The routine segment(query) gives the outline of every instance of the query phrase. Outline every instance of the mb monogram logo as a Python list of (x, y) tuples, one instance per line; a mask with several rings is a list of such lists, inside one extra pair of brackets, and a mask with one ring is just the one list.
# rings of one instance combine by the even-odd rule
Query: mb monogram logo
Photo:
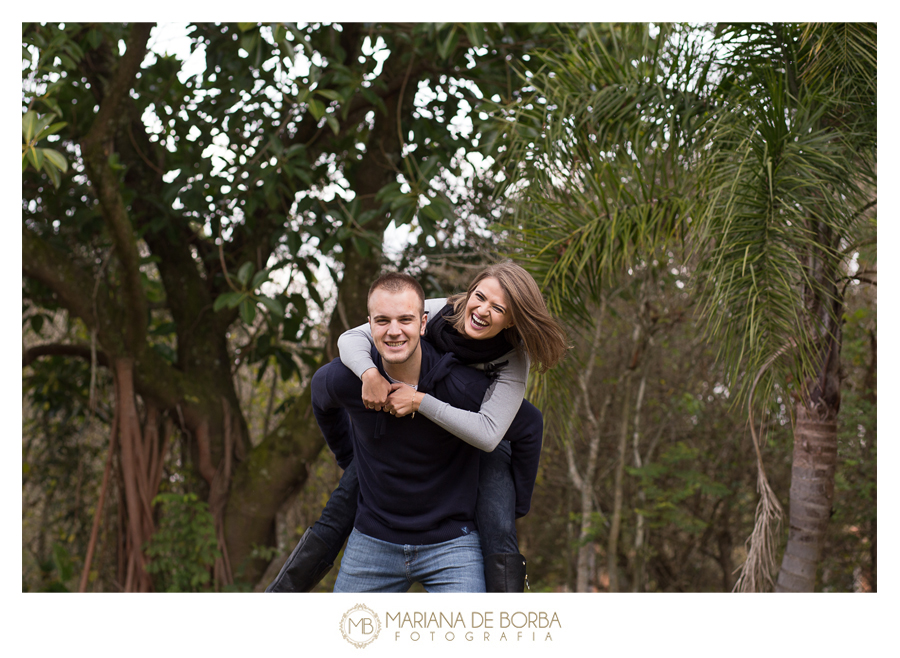
[(381, 629), (381, 621), (376, 613), (363, 604), (357, 604), (343, 615), (340, 624), (340, 628), (344, 639), (358, 648), (364, 648), (376, 639)]

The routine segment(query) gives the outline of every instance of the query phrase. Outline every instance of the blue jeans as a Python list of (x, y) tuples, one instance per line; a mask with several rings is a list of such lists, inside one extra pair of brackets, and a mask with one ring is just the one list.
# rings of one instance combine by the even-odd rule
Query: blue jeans
[(438, 544), (416, 545), (395, 544), (373, 538), (354, 529), (351, 534), (342, 560), (334, 592), (360, 592), (373, 593), (406, 592), (414, 582), (420, 582), (428, 592), (436, 593), (459, 592), (485, 592), (485, 585), (480, 540), (476, 532)]
[(511, 448), (509, 440), (502, 440), (491, 453), (482, 453), (480, 463), (478, 494), (476, 505), (476, 521), (481, 540), (483, 555), (487, 556), (500, 553), (519, 553), (515, 523), (516, 494), (511, 471)]

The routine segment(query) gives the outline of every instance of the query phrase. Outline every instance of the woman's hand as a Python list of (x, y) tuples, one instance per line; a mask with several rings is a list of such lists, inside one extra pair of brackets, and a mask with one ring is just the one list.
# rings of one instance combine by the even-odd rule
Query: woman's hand
[(400, 383), (390, 384), (390, 393), (384, 406), (384, 410), (398, 417), (402, 417), (411, 413), (413, 417), (418, 408), (424, 394), (418, 392), (410, 386)]
[(380, 411), (383, 407), (391, 391), (391, 384), (380, 373), (377, 368), (370, 368), (364, 372), (361, 378), (362, 382), (362, 398), (366, 408)]

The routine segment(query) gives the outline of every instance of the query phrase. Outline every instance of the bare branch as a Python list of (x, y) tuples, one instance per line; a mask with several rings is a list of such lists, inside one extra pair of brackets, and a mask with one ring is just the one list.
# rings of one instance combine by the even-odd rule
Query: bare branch
[(95, 278), (69, 259), (67, 255), (60, 250), (50, 245), (23, 224), (22, 231), (22, 266), (23, 274), (44, 284), (56, 294), (58, 300), (70, 313), (84, 321), (87, 326), (97, 328), (101, 342), (107, 350), (114, 352), (122, 348), (122, 338), (119, 324), (113, 320), (113, 316), (118, 314), (118, 309), (109, 307), (112, 303), (104, 286), (100, 287), (97, 301), (94, 305)]
[(128, 96), (134, 80), (146, 53), (147, 43), (153, 23), (135, 23), (130, 34), (125, 53), (122, 57), (106, 89), (105, 95), (91, 129), (82, 144), (91, 148), (108, 140), (115, 134), (120, 114), (121, 104)]
[[(91, 361), (92, 350), (90, 345), (74, 344), (44, 344), (35, 346), (24, 351), (22, 364), (23, 368), (29, 365), (39, 358), (46, 356), (66, 356), (75, 357)], [(109, 367), (109, 358), (105, 352), (100, 351), (96, 352), (97, 363), (105, 367)]]
[(86, 168), (114, 244), (117, 257), (123, 268), (124, 298), (129, 307), (125, 330), (129, 347), (136, 352), (142, 347), (146, 334), (146, 302), (139, 269), (140, 258), (132, 226), (120, 190), (118, 172), (110, 165), (109, 158), (114, 152), (113, 140), (121, 115), (122, 103), (126, 100), (144, 57), (150, 32), (153, 24), (134, 24), (125, 51), (107, 87), (105, 95), (93, 124), (81, 145)]

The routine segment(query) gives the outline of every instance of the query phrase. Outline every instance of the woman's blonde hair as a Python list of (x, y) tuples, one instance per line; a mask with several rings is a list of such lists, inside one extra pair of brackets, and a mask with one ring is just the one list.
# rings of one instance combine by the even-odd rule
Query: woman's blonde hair
[(565, 331), (559, 322), (550, 315), (536, 282), (528, 272), (511, 260), (505, 260), (485, 268), (474, 277), (466, 292), (453, 295), (446, 301), (453, 306), (453, 314), (446, 319), (460, 334), (465, 335), (465, 307), (467, 301), (481, 281), (490, 277), (496, 279), (506, 295), (513, 326), (504, 330), (506, 339), (513, 345), (522, 347), (540, 372), (545, 372), (556, 365), (565, 355), (569, 347)]

